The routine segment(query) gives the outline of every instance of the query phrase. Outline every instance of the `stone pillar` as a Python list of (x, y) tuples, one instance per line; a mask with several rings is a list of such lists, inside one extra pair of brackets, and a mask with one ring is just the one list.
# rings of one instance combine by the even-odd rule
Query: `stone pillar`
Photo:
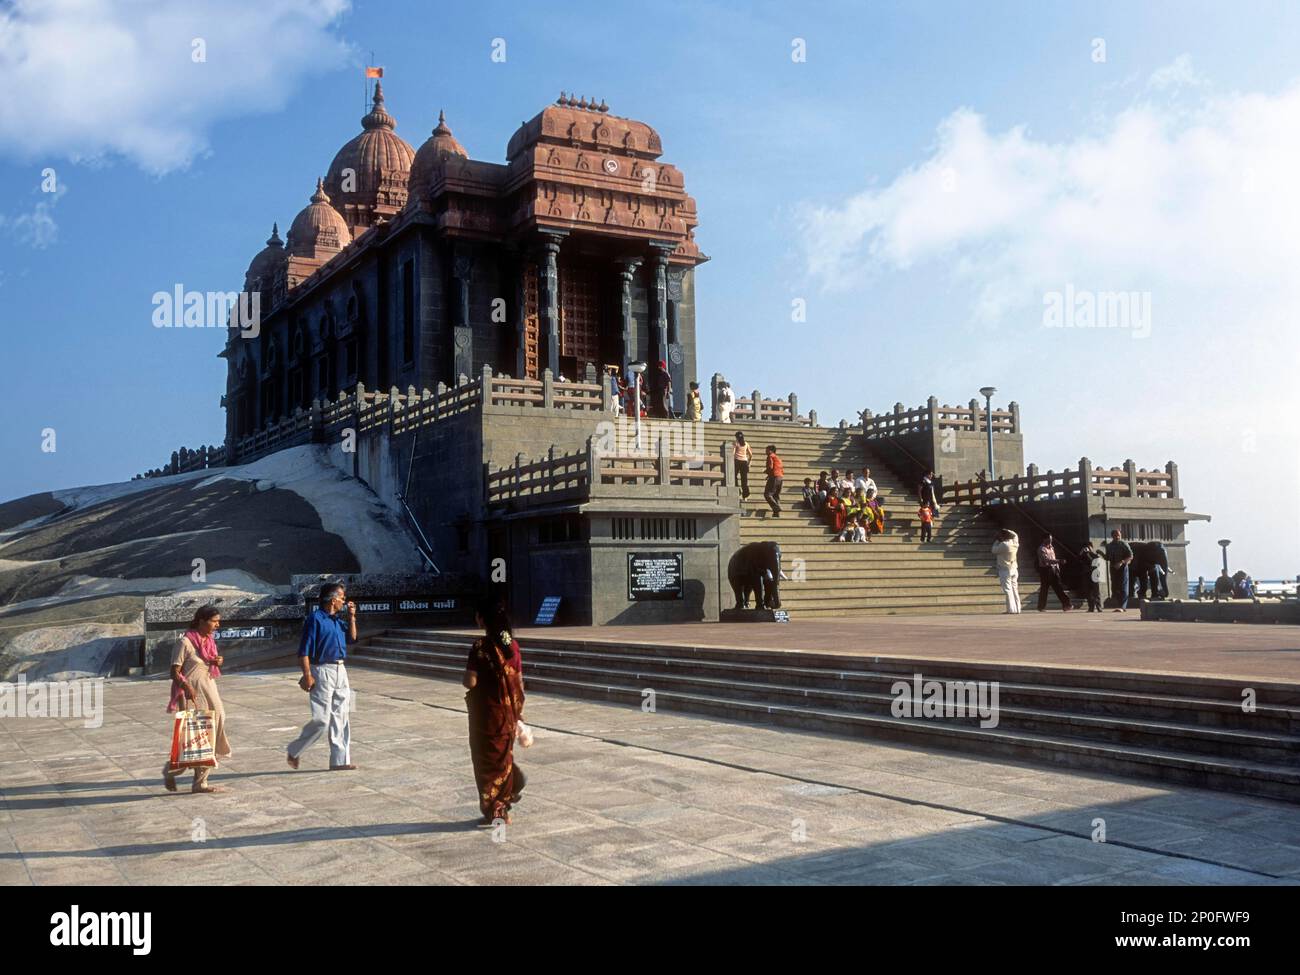
[(472, 253), (467, 246), (458, 245), (455, 249), (453, 271), (458, 299), (453, 329), (453, 373), (469, 375), (473, 373), (473, 352), (472, 329), (470, 321), (470, 290), (473, 262)]
[(1079, 462), (1080, 493), (1085, 499), (1091, 496), (1092, 474), (1092, 465), (1090, 459), (1086, 457), (1082, 457)]
[(667, 292), (667, 269), (668, 255), (676, 245), (652, 244), (651, 265), (652, 275), (651, 308), (654, 327), (655, 353), (652, 357), (651, 368), (657, 360), (667, 362), (669, 358)]
[(636, 324), (632, 308), (632, 290), (636, 271), (641, 263), (640, 258), (626, 258), (618, 261), (620, 284), (620, 300), (622, 359), (621, 367), (623, 376), (626, 380), (629, 375), (628, 368), (630, 363), (637, 360), (637, 345)]
[(1028, 501), (1035, 501), (1037, 490), (1033, 480), (1038, 476), (1039, 472), (1037, 466), (1032, 463), (1027, 466), (1026, 471), (1027, 480), (1024, 496), (1021, 500)]
[(558, 256), (562, 235), (547, 232), (542, 239), (542, 259), (539, 263), (539, 332), (546, 345), (546, 366), (553, 376), (559, 374), (560, 341), (559, 322)]
[(1181, 498), (1179, 483), (1178, 465), (1174, 462), (1169, 460), (1166, 465), (1165, 469), (1170, 479), (1170, 486), (1171, 498)]
[(792, 392), (789, 394), (790, 416), (791, 421), (797, 423), (799, 418), (798, 409), (798, 402), (796, 393)]
[[(980, 427), (979, 419), (980, 415), (980, 404), (978, 398), (972, 398), (969, 402), (969, 407), (971, 411), (973, 432), (980, 432)], [(990, 418), (987, 414), (985, 417), (985, 427), (986, 431)]]
[(756, 389), (752, 391), (752, 408), (753, 412), (752, 417), (753, 421), (758, 421), (762, 419), (761, 404), (761, 395), (759, 390)]
[(542, 384), (543, 382), (543, 408), (548, 410), (554, 408), (554, 374), (550, 368), (543, 370)]
[(1132, 459), (1126, 459), (1123, 466), (1127, 475), (1128, 487), (1128, 497), (1136, 499), (1138, 496), (1137, 471), (1135, 463)]
[(1012, 415), (1012, 433), (1018, 434), (1021, 433), (1021, 428), (1020, 407), (1016, 401), (1009, 402), (1009, 408)]
[(659, 485), (668, 485), (670, 478), (670, 463), (668, 449), (668, 435), (662, 427), (658, 438), (657, 457), (657, 480)]
[(937, 398), (932, 395), (927, 399), (928, 421), (929, 429), (933, 434), (937, 435), (939, 429), (938, 408)]
[(688, 389), (684, 354), (682, 348), (680, 334), (680, 306), (683, 296), (683, 271), (679, 268), (669, 268), (666, 273), (667, 295), (667, 354), (666, 359), (674, 393), (674, 409), (684, 413)]
[(493, 379), (491, 366), (486, 364), (481, 368), (480, 379), (480, 412), (484, 412), (492, 405), (491, 401), (492, 397), (491, 393)]

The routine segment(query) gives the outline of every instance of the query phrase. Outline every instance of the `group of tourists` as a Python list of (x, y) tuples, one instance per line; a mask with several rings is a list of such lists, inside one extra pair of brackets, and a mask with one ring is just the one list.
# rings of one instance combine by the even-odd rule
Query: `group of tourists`
[(617, 366), (607, 366), (607, 378), (616, 413), (621, 415), (668, 419), (675, 418), (698, 422), (703, 419), (703, 405), (698, 382), (690, 382), (685, 405), (681, 411), (676, 410), (671, 375), (664, 360), (659, 360), (652, 369), (648, 370), (640, 387), (639, 400), (636, 381), (620, 375)]
[[(1101, 584), (1108, 567), (1115, 613), (1126, 613), (1134, 583), (1130, 570), (1135, 558), (1133, 549), (1118, 529), (1114, 529), (1109, 542), (1097, 549), (1088, 541), (1078, 554), (1085, 563), (1088, 612), (1103, 612)], [(1037, 611), (1046, 611), (1050, 591), (1056, 595), (1064, 612), (1074, 610), (1072, 600), (1062, 581), (1063, 560), (1059, 557), (1053, 535), (1045, 534), (1036, 549), (1035, 565), (1039, 580)], [(1006, 614), (1017, 614), (1022, 610), (1018, 583), (1018, 560), (1019, 538), (1015, 531), (1001, 528), (992, 548), (1001, 587), (1006, 599)], [(1162, 598), (1168, 594), (1166, 574), (1160, 564), (1144, 567), (1139, 597), (1145, 596), (1148, 583), (1154, 598)]]
[[(476, 622), (485, 633), (470, 647), (463, 679), (468, 716), (470, 756), (484, 825), (510, 820), (509, 811), (518, 800), (527, 780), (523, 772), (514, 762), (513, 749), (517, 736), (525, 746), (530, 742), (523, 722), (524, 692), (520, 649), (503, 604), (487, 599), (476, 608)], [(345, 587), (337, 583), (322, 586), (317, 607), (304, 619), (298, 652), (301, 675), (298, 686), (309, 695), (311, 717), (285, 751), (288, 765), (296, 770), (305, 751), (328, 734), (331, 772), (357, 770), (350, 753), (350, 723), (351, 691), (345, 663), (348, 644), (357, 640), (356, 604), (346, 599)], [(191, 710), (211, 712), (212, 752), (217, 763), (233, 754), (226, 732), (226, 716), (217, 683), (224, 660), (213, 636), (221, 626), (220, 609), (209, 604), (197, 610), (188, 629), (178, 641), (171, 665), (172, 688), (168, 711)], [(207, 783), (214, 764), (193, 767), (192, 793), (214, 793), (221, 790)], [(163, 769), (164, 788), (175, 793), (178, 775), (189, 769), (174, 766), (170, 759)]]

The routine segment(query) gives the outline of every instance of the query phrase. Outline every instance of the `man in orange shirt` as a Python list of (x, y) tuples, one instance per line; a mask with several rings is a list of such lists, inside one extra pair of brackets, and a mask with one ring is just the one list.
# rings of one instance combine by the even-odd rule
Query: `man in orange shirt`
[(777, 447), (769, 444), (766, 448), (766, 471), (767, 477), (764, 494), (764, 498), (772, 508), (773, 517), (780, 517), (781, 511), (779, 500), (783, 482), (783, 464), (777, 453)]

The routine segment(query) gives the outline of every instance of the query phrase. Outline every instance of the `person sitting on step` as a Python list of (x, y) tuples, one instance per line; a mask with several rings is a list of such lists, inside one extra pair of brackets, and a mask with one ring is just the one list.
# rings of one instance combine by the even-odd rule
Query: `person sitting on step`
[(833, 487), (824, 508), (824, 515), (832, 531), (837, 534), (843, 530), (847, 519), (846, 507), (839, 495), (838, 489)]
[(868, 528), (875, 534), (884, 534), (886, 512), (873, 489), (866, 492), (866, 503)]

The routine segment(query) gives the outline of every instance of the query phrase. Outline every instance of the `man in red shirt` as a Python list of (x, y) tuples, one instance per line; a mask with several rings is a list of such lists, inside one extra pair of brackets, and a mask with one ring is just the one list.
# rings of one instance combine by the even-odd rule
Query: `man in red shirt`
[(780, 517), (781, 511), (779, 500), (783, 482), (783, 464), (777, 453), (777, 447), (769, 444), (766, 448), (766, 472), (767, 476), (764, 494), (764, 498), (772, 508), (773, 517)]

